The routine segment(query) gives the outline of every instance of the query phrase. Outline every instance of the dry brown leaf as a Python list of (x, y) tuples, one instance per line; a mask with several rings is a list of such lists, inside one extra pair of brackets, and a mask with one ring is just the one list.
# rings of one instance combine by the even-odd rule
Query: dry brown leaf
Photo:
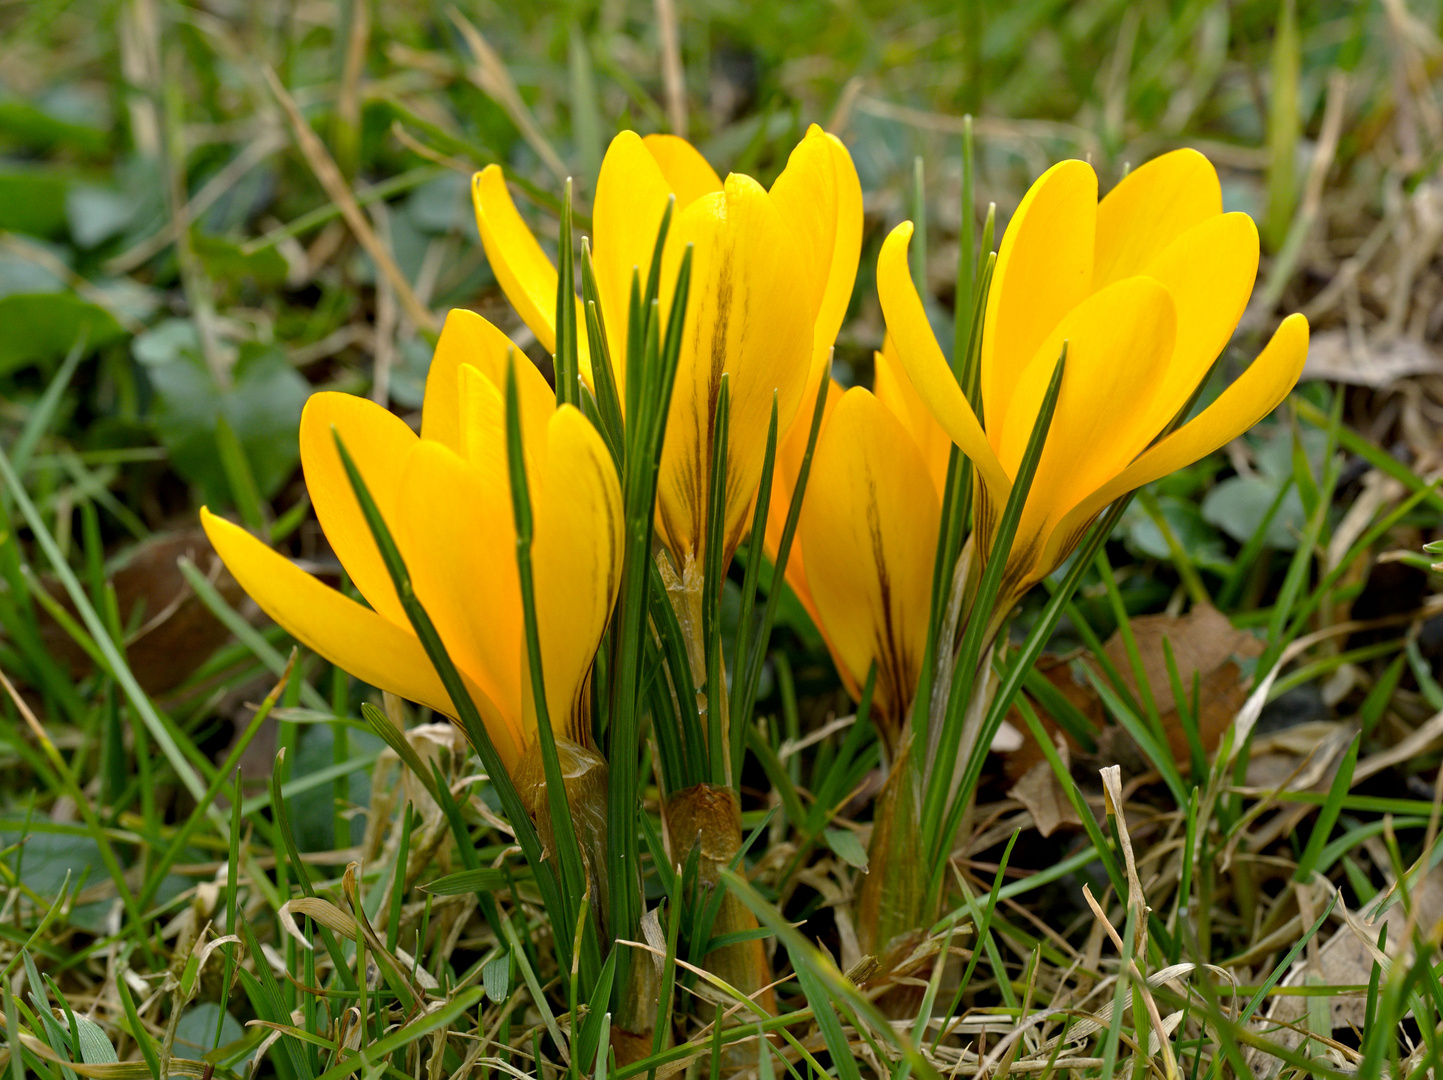
[(1376, 388), (1388, 387), (1409, 376), (1443, 373), (1443, 356), (1424, 342), (1405, 337), (1364, 342), (1351, 340), (1347, 329), (1324, 330), (1312, 336), (1302, 380), (1322, 380)]
[[(1198, 679), (1199, 732), (1204, 750), (1211, 752), (1248, 697), (1243, 673), (1234, 658), (1259, 656), (1263, 646), (1251, 634), (1234, 628), (1227, 618), (1210, 605), (1198, 604), (1186, 616), (1150, 615), (1130, 620), (1143, 672), (1154, 697), (1173, 758), (1185, 772), (1190, 764), (1189, 746), (1177, 713), (1163, 642), (1169, 644), (1185, 693), (1191, 698), (1194, 678)], [(1125, 732), (1104, 727), (1104, 708), (1093, 686), (1082, 684), (1064, 659), (1044, 659), (1037, 668), (1100, 732), (1099, 760), (1124, 762), (1130, 771), (1147, 767), (1141, 758), (1124, 746)], [(1024, 746), (1008, 757), (1007, 774), (1018, 781), (1043, 758), (1016, 709), (1008, 716), (1024, 735)], [(1124, 685), (1136, 697), (1137, 685), (1121, 633), (1113, 633), (1103, 651), (1116, 668)], [(1034, 701), (1040, 719), (1050, 734), (1060, 730), (1055, 721)], [(1102, 678), (1106, 677), (1090, 657), (1082, 658)], [(1070, 744), (1075, 755), (1081, 748)]]
[(1335, 721), (1312, 721), (1255, 738), (1249, 754), (1244, 791), (1261, 794), (1286, 786), (1290, 791), (1315, 790), (1324, 787), (1331, 778), (1331, 768), (1346, 749), (1356, 731), (1354, 726)]
[[(1042, 656), (1035, 667), (1064, 697), (1086, 717), (1094, 729), (1101, 731), (1105, 724), (1105, 715), (1101, 701), (1092, 686), (1079, 682), (1071, 667), (1071, 657)], [(1017, 783), (1039, 763), (1047, 764), (1019, 710), (1015, 707), (1009, 711), (1008, 720), (1020, 733), (1023, 741), (1021, 747), (1006, 756), (1006, 771), (1009, 778)], [(1048, 711), (1029, 696), (1041, 724), (1055, 740), (1062, 730)], [(1064, 741), (1074, 755), (1081, 748), (1069, 737)]]
[[(1077, 826), (1083, 824), (1047, 759), (1041, 759), (1031, 766), (1006, 794), (1021, 803), (1029, 812), (1040, 835), (1046, 838), (1062, 824)], [(1060, 732), (1052, 735), (1064, 765), (1070, 765), (1069, 741)]]
[[(196, 528), (157, 534), (136, 546), (112, 576), (122, 626), (140, 625), (126, 641), (126, 657), (143, 690), (157, 696), (179, 685), (231, 635), (190, 588), (176, 562), (185, 556), (210, 578), (227, 603), (238, 603), (244, 593), (218, 560), (202, 529)], [(40, 611), (41, 634), (48, 651), (78, 679), (90, 670), (90, 660), (72, 638), (46, 614)], [(73, 617), (77, 612), (59, 584), (47, 580), (46, 587)]]

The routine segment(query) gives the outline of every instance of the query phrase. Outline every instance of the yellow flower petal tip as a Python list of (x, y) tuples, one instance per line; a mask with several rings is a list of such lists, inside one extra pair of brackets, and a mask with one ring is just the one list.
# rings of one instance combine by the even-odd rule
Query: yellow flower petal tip
[(202, 525), (215, 550), (240, 585), (266, 613), (305, 646), (364, 681), (447, 714), (454, 712), (450, 699), (408, 623), (402, 626), (359, 604), (307, 574), (240, 527), (202, 508), (200, 515)]
[(490, 165), (473, 176), (472, 192), (479, 233), (490, 266), (503, 291), (519, 315), (549, 353), (555, 350), (555, 315), (557, 284), (556, 270), (515, 207), (499, 165)]
[(716, 171), (690, 143), (678, 136), (666, 134), (653, 134), (644, 137), (643, 144), (653, 157), (676, 197), (678, 209), (683, 209), (702, 196), (722, 189), (723, 183)]

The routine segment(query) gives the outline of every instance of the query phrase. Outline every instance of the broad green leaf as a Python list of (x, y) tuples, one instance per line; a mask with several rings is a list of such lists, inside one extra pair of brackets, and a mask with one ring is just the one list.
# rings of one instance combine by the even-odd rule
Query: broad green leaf
[(0, 298), (0, 325), (6, 328), (0, 336), (0, 375), (34, 364), (48, 365), (61, 359), (69, 352), (82, 332), (86, 333), (87, 349), (93, 350), (124, 336), (125, 331), (111, 313), (73, 293), (65, 292), (16, 293)]
[(138, 354), (156, 391), (159, 405), (154, 417), (155, 428), (178, 473), (202, 488), (205, 499), (213, 505), (229, 505), (229, 487), (214, 436), (217, 419), (223, 414), (244, 450), (261, 497), (271, 498), (293, 473), (299, 457), (298, 430), (300, 414), (310, 388), (278, 349), (251, 345), (242, 346), (239, 358), (230, 372), (230, 385), (223, 390), (196, 351), (180, 344), (182, 332), (170, 327), (165, 340), (148, 339)]
[(42, 237), (54, 237), (64, 232), (66, 225), (66, 197), (71, 178), (55, 168), (34, 168), (15, 165), (0, 166), (0, 229)]
[(827, 844), (835, 854), (853, 867), (865, 873), (868, 868), (868, 858), (866, 850), (855, 833), (848, 829), (836, 828), (827, 828), (824, 834)]

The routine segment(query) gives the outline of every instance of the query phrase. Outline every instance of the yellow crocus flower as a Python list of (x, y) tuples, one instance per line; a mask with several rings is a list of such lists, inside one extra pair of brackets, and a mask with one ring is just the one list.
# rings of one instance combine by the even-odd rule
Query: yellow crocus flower
[[(692, 146), (678, 137), (623, 132), (613, 140), (603, 161), (593, 207), (594, 261), (601, 318), (623, 403), (629, 304), (634, 270), (646, 281), (660, 224), (671, 197), (676, 200), (663, 257), (660, 291), (662, 313), (667, 312), (682, 253), (692, 244), (693, 260), (685, 333), (669, 414), (658, 486), (657, 529), (683, 576), (702, 562), (716, 402), (723, 373), (729, 375), (730, 410), (723, 561), (729, 559), (746, 530), (762, 467), (773, 392), (778, 396), (779, 423), (784, 431), (798, 410), (809, 374), (823, 366), (850, 299), (860, 250), (862, 219), (860, 183), (842, 142), (813, 125), (769, 191), (747, 176), (732, 173), (724, 182)], [(514, 206), (499, 166), (478, 172), (472, 188), (481, 238), (494, 273), (514, 308), (548, 350), (554, 350), (557, 272)], [(585, 336), (578, 347), (583, 378), (592, 382)]]
[(304, 475), (322, 530), (368, 607), (323, 584), (234, 524), (202, 509), (203, 526), (227, 567), (261, 608), (301, 643), (366, 682), (454, 717), (456, 710), (409, 622), (343, 468), (332, 431), (340, 434), (398, 544), (415, 590), (465, 681), (502, 759), (512, 771), (535, 740), (536, 720), (525, 656), (523, 619), (506, 448), (505, 384), (508, 357), (514, 353), (528, 483), (534, 516), (533, 573), (548, 710), (556, 733), (584, 746), (589, 744), (588, 675), (616, 593), (622, 559), (622, 504), (615, 468), (598, 432), (577, 408), (557, 405), (545, 379), (500, 331), (471, 311), (455, 310), (446, 319), (428, 377), (419, 437), (398, 417), (370, 400), (334, 392), (315, 393), (304, 409), (299, 437)]
[[(951, 442), (913, 389), (890, 340), (874, 356), (874, 390), (831, 386), (794, 545), (788, 559), (786, 579), (822, 633), (844, 686), (858, 700), (873, 662), (877, 667), (871, 714), (892, 749), (915, 693), (925, 649), (934, 561)], [(798, 422), (780, 450), (768, 522), (769, 550), (775, 553), (809, 431)]]
[(1201, 414), (1168, 435), (1158, 437), (1187, 403), (1234, 332), (1252, 291), (1258, 262), (1257, 228), (1245, 213), (1223, 213), (1219, 180), (1211, 164), (1197, 151), (1179, 149), (1135, 169), (1099, 203), (1096, 174), (1084, 161), (1062, 161), (1039, 178), (1023, 198), (1002, 240), (988, 302), (981, 351), (981, 405), (985, 426), (960, 389), (937, 344), (908, 271), (907, 250), (913, 226), (905, 222), (890, 234), (879, 257), (878, 288), (887, 326), (913, 384), (947, 433), (977, 467), (977, 540), (986, 555), (1064, 341), (1068, 347), (1065, 372), (1051, 427), (1017, 531), (1002, 588), (1001, 600), (1014, 599), (1066, 559), (1101, 509), (1118, 497), (1199, 459), (1246, 431), (1281, 403), (1301, 373), (1309, 340), (1304, 316), (1289, 315), (1254, 363)]

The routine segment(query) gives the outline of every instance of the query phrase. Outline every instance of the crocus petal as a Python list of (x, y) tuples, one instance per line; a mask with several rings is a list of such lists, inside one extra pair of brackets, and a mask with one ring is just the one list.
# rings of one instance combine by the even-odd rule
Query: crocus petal
[(1067, 315), (1039, 349), (1019, 383), (1005, 427), (1002, 463), (1015, 476), (1064, 340), (1067, 344), (1067, 362), (1053, 419), (1008, 560), (1026, 579), (1055, 523), (1086, 494), (1123, 470), (1147, 445), (1156, 431), (1145, 421), (1174, 347), (1176, 319), (1172, 297), (1157, 281), (1139, 275), (1095, 293)]
[(536, 527), (531, 558), (548, 707), (554, 728), (579, 743), (587, 743), (590, 735), (576, 726), (588, 718), (581, 706), (587, 678), (619, 586), (623, 548), (623, 513), (620, 487), (613, 461), (597, 431), (578, 409), (565, 405), (552, 415), (545, 435), (549, 443), (546, 468), (531, 482)]
[(907, 252), (914, 226), (906, 221), (893, 230), (883, 244), (877, 267), (877, 288), (888, 331), (903, 366), (915, 390), (953, 442), (973, 462), (999, 506), (1005, 501), (1011, 484), (938, 345), (910, 275)]
[(1231, 337), (1245, 309), (1255, 281), (1259, 255), (1258, 232), (1251, 218), (1243, 213), (1213, 215), (1183, 234), (1147, 264), (1144, 273), (1162, 283), (1171, 293), (1177, 308), (1177, 334), (1175, 351), (1154, 405), (1154, 434), (1164, 428), (1189, 399)]
[(918, 447), (940, 498), (944, 492), (952, 442), (915, 390), (897, 354), (894, 340), (888, 335), (881, 351), (874, 353), (874, 395), (896, 416)]
[(812, 592), (838, 661), (857, 685), (863, 683), (874, 660), (877, 668), (874, 708), (893, 730), (904, 721), (922, 664), (928, 626), (934, 554), (940, 516), (939, 502), (919, 452), (894, 414), (865, 389), (855, 388), (844, 394), (819, 442), (800, 526)]
[(1201, 459), (1236, 438), (1274, 410), (1285, 399), (1298, 380), (1306, 358), (1309, 335), (1308, 321), (1299, 313), (1286, 317), (1262, 353), (1210, 406), (1192, 420), (1148, 449), (1123, 471), (1089, 495), (1067, 514), (1050, 545), (1049, 559), (1064, 559), (1096, 514), (1116, 498)]
[[(1094, 242), (1097, 207), (1097, 178), (1089, 164), (1070, 159), (1053, 166), (1030, 187), (1008, 225), (1000, 246), (986, 309), (981, 355), (981, 390), (988, 435), (995, 450), (1001, 445), (993, 420), (1006, 415), (1021, 371), (1061, 319), (1092, 291)], [(898, 340), (905, 358), (908, 349)]]
[(798, 408), (808, 375), (812, 336), (811, 311), (794, 301), (799, 287), (810, 288), (795, 240), (768, 193), (750, 178), (733, 174), (721, 193), (705, 196), (680, 213), (672, 227), (677, 243), (669, 243), (663, 270), (662, 308), (669, 308), (677, 267), (686, 244), (694, 245), (689, 304), (661, 462), (658, 495), (658, 522), (662, 537), (679, 564), (700, 556), (703, 547), (715, 408), (723, 373), (729, 374), (730, 414), (724, 539), (727, 559), (742, 535), (760, 476), (773, 395), (777, 391), (779, 424), (787, 425)]
[[(483, 482), (506, 487), (509, 481), (505, 399), (506, 369), (504, 359), (500, 365), (462, 365), (459, 374), (463, 455), (482, 472)], [(554, 394), (545, 379), (525, 356), (517, 356), (516, 362), (522, 443), (529, 473), (546, 461), (546, 426), (555, 410)]]
[[(602, 316), (613, 366), (623, 401), (630, 297), (634, 270), (639, 270), (641, 285), (644, 290), (659, 229), (673, 190), (659, 162), (637, 133), (624, 130), (612, 140), (601, 165), (593, 208), (594, 266)], [(671, 235), (675, 233), (675, 215)]]
[[(202, 509), (201, 522), (212, 544), (240, 585), (273, 620), (306, 647), (364, 682), (447, 715), (454, 715), (456, 710), (424, 650), (409, 627), (402, 628), (309, 575), (239, 527)], [(472, 687), (479, 708), (483, 695)], [(492, 708), (488, 701), (482, 715)]]
[(476, 682), (497, 705), (508, 728), (507, 738), (522, 747), (520, 663), (521, 649), (521, 618), (512, 511), (506, 489), (482, 482), (481, 474), (457, 453), (439, 443), (422, 440), (413, 448), (404, 465), (404, 485), (401, 497), (402, 523), (396, 535), (417, 595), (437, 629), (454, 664)]
[(677, 210), (682, 209), (703, 195), (722, 190), (723, 184), (718, 174), (694, 146), (682, 137), (666, 134), (652, 134), (644, 137), (642, 141), (655, 160), (677, 200)]
[[(508, 354), (515, 351), (519, 364), (533, 371), (534, 367), (507, 336), (479, 314), (465, 309), (453, 309), (447, 314), (428, 373), (422, 409), (421, 438), (443, 443), (459, 453), (465, 454), (465, 441), (461, 425), (462, 419), (460, 376), (461, 365), (468, 364), (490, 373), (499, 372), (503, 380)], [(536, 371), (536, 376), (545, 386), (545, 379)]]
[(1173, 297), (1157, 280), (1137, 275), (1095, 293), (1069, 312), (1042, 344), (1023, 371), (1006, 418), (997, 418), (1002, 429), (1000, 460), (1008, 474), (1015, 477), (1058, 358), (1066, 345), (1067, 357), (1063, 381), (1037, 480), (1043, 479), (1050, 459), (1056, 464), (1059, 478), (1068, 477), (1088, 491), (1131, 463), (1157, 432), (1148, 428), (1147, 408), (1164, 378), (1173, 349), (1177, 322)]
[(325, 536), (350, 577), (372, 608), (397, 626), (408, 627), (409, 622), (358, 502), (333, 440), (338, 432), (389, 528), (397, 527), (402, 463), (418, 439), (404, 421), (371, 400), (335, 392), (313, 393), (303, 410), (299, 433), (300, 451), (306, 484)]
[[(813, 407), (818, 387), (810, 384), (793, 423), (778, 441), (766, 527), (765, 547), (769, 558), (775, 559), (779, 547), (809, 438)], [(795, 536), (788, 555), (785, 579), (803, 605), (814, 624), (826, 636), (807, 581), (804, 554)], [(829, 380), (827, 395), (823, 405), (822, 432), (843, 394), (843, 388), (834, 380)]]
[(1180, 149), (1157, 157), (1132, 171), (1102, 200), (1097, 209), (1096, 253), (1091, 288), (1098, 289), (1119, 280), (1146, 271), (1148, 264), (1181, 235), (1207, 219), (1222, 214), (1221, 187), (1212, 163), (1194, 149)]
[(548, 353), (555, 351), (555, 320), (558, 279), (557, 271), (518, 212), (507, 188), (501, 168), (491, 164), (473, 177), (473, 199), (480, 235), (488, 261), (497, 280), (510, 303)]
[(855, 167), (844, 143), (814, 124), (789, 156), (788, 164), (770, 189), (773, 200), (798, 237), (804, 256), (810, 264), (813, 286), (812, 303), (815, 313), (812, 355), (812, 366), (820, 372), (828, 357), (851, 300), (860, 255), (863, 220), (862, 192)]

